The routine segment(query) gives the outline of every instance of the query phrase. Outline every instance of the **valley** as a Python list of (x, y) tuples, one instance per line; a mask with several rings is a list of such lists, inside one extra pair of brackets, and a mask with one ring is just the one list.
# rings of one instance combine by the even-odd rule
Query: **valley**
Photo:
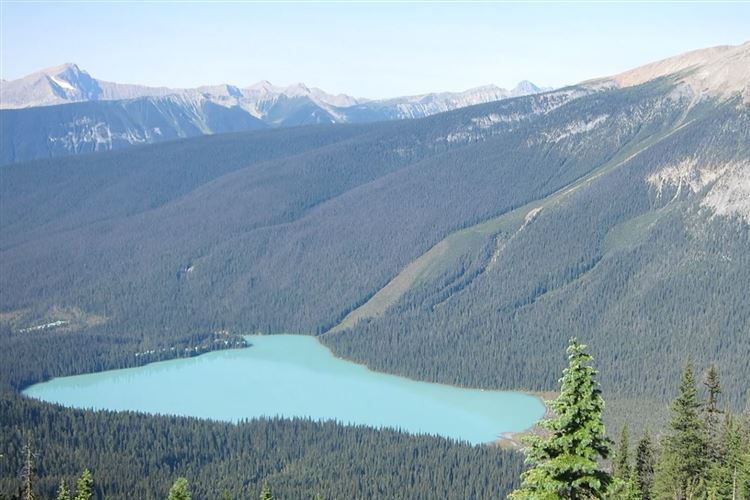
[[(0, 497), (13, 495), (23, 449), (32, 441), (43, 450), (39, 488), (50, 497), (59, 479), (95, 466), (106, 498), (157, 497), (177, 474), (190, 477), (199, 498), (214, 498), (224, 491), (250, 497), (269, 481), (283, 499), (323, 494), (332, 498), (497, 498), (519, 487), (524, 463), (519, 452), (491, 445), (501, 434), (527, 431), (544, 415), (545, 406), (534, 394), (566, 394), (560, 380), (585, 364), (593, 408), (604, 415), (590, 424), (603, 444), (623, 428), (645, 437), (647, 429), (668, 454), (675, 410), (686, 397), (701, 416), (710, 403), (727, 415), (747, 412), (750, 350), (750, 112), (746, 74), (750, 42), (692, 52), (619, 74), (553, 90), (524, 85), (513, 91), (483, 88), (467, 95), (447, 93), (371, 102), (300, 85), (281, 89), (265, 82), (243, 89), (226, 85), (184, 89), (126, 86), (100, 81), (69, 65), (2, 85), (13, 89), (1, 112), (3, 148), (0, 169), (0, 453)], [(727, 418), (722, 447), (743, 427)], [(626, 479), (602, 450), (602, 469)], [(711, 415), (714, 433), (704, 441), (718, 447), (717, 416)], [(717, 492), (732, 481), (711, 476)]]

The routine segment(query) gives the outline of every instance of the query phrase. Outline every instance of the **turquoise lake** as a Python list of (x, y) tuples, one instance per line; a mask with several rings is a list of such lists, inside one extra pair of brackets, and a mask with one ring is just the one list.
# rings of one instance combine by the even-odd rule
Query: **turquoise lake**
[(29, 387), (23, 392), (26, 396), (73, 407), (115, 410), (128, 410), (159, 414), (190, 416), (235, 422), (242, 419), (279, 416), (288, 417), (306, 417), (316, 420), (336, 420), (344, 423), (401, 429), (414, 433), (434, 434), (478, 444), (497, 440), (502, 433), (521, 431), (531, 426), (544, 415), (545, 407), (538, 398), (523, 393), (476, 390), (416, 381), (402, 377), (374, 372), (361, 365), (339, 359), (313, 337), (295, 335), (247, 336), (252, 346), (245, 349), (218, 351), (196, 357), (153, 363), (144, 366), (55, 379)]

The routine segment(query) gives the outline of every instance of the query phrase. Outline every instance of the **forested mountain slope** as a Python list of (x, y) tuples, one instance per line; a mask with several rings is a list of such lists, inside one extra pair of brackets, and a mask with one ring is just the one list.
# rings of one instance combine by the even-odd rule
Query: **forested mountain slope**
[[(667, 400), (677, 370), (689, 356), (698, 361), (722, 360), (727, 397), (739, 405), (748, 378), (750, 314), (745, 291), (750, 283), (750, 233), (747, 208), (750, 155), (750, 114), (740, 94), (697, 93), (667, 75), (636, 86), (587, 85), (466, 108), (421, 119), (356, 126), (325, 126), (208, 137), (117, 152), (2, 167), (0, 265), (0, 306), (3, 322), (4, 382), (15, 387), (44, 377), (128, 363), (136, 352), (209, 338), (217, 331), (325, 333), (407, 270), (414, 276), (400, 281), (384, 303), (321, 338), (338, 353), (382, 369), (426, 379), (485, 387), (551, 389), (559, 373), (564, 344), (573, 333), (590, 344), (605, 370), (601, 381), (612, 394)], [(65, 316), (77, 318), (64, 326), (20, 334), (23, 329), (54, 322)]]
[[(386, 309), (376, 308), (354, 327), (323, 336), (339, 354), (363, 361), (376, 368), (460, 384), (546, 389), (554, 384), (559, 368), (550, 362), (571, 334), (588, 339), (603, 367), (602, 382), (609, 390), (626, 397), (652, 396), (665, 401), (673, 388), (659, 381), (675, 377), (688, 356), (705, 366), (714, 361), (724, 366), (729, 398), (739, 406), (747, 391), (750, 317), (745, 291), (750, 283), (750, 235), (748, 201), (750, 125), (747, 115), (728, 105), (724, 109), (692, 110), (678, 127), (647, 145), (611, 159), (600, 171), (555, 194), (525, 206), (448, 240), (450, 247), (419, 270), (419, 277)], [(706, 138), (704, 130), (724, 130)]]

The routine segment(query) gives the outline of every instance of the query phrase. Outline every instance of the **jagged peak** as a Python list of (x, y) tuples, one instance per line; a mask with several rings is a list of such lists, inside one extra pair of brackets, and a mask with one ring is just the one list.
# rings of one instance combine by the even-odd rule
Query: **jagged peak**
[(247, 87), (248, 90), (269, 90), (276, 89), (277, 87), (267, 80), (261, 80)]
[(289, 86), (285, 88), (283, 93), (290, 96), (302, 95), (305, 96), (311, 94), (311, 90), (305, 83), (299, 82)]
[(85, 71), (80, 69), (80, 67), (75, 63), (68, 62), (55, 66), (49, 67), (33, 73), (30, 76), (38, 74), (51, 75), (57, 75), (65, 73), (80, 74), (82, 73), (89, 74)]
[(528, 80), (522, 80), (512, 89), (512, 93), (513, 92), (536, 93), (541, 91), (541, 88), (536, 85)]
[(238, 98), (242, 97), (242, 91), (237, 87), (230, 84), (223, 83), (223, 84), (203, 86), (199, 87), (198, 91), (209, 95), (224, 96), (224, 95), (233, 97)]

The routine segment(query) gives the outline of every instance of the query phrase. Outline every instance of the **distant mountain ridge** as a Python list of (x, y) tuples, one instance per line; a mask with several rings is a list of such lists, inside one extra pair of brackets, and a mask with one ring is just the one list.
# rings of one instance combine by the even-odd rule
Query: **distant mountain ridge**
[(277, 86), (265, 80), (244, 88), (226, 84), (201, 86), (190, 90), (115, 83), (96, 79), (74, 64), (68, 63), (40, 71), (14, 81), (3, 81), (0, 115), (3, 134), (0, 164), (50, 157), (108, 150), (135, 145), (223, 132), (328, 123), (361, 123), (422, 117), (463, 107), (546, 91), (525, 80), (510, 91), (491, 84), (460, 92), (444, 92), (377, 100), (357, 98), (344, 94), (333, 94), (299, 83), (288, 86)]
[(243, 89), (230, 84), (206, 85), (195, 88), (181, 88), (155, 87), (133, 84), (122, 84), (96, 79), (73, 63), (66, 63), (59, 66), (47, 68), (18, 79), (4, 82), (2, 109), (14, 109), (88, 101), (116, 100), (177, 95), (194, 97), (200, 95), (224, 105), (236, 105), (240, 100), (249, 101), (265, 101), (281, 95), (288, 97), (298, 97), (307, 96), (319, 103), (332, 106), (346, 107), (359, 103), (358, 99), (345, 95), (332, 95), (316, 88), (312, 89), (301, 83), (283, 87), (276, 86), (264, 80)]
[(246, 131), (269, 128), (264, 122), (236, 107), (225, 107), (199, 96), (173, 96), (153, 97), (115, 101), (91, 101), (60, 105), (7, 110), (0, 111), (0, 164), (4, 164), (33, 159), (54, 157), (119, 149), (132, 146), (218, 133)]
[[(491, 84), (460, 92), (446, 92), (373, 100), (332, 93), (300, 83), (287, 86), (277, 86), (265, 80), (244, 88), (226, 84), (201, 86), (190, 90), (115, 83), (96, 79), (74, 64), (68, 63), (40, 71), (16, 80), (1, 82), (0, 115), (0, 164), (123, 148), (130, 146), (225, 132), (317, 124), (360, 123), (419, 118), (470, 106), (549, 91), (524, 80), (510, 91)], [(660, 78), (668, 79), (676, 84), (672, 92), (698, 101), (705, 97), (730, 98), (739, 93), (745, 103), (750, 102), (750, 41), (741, 45), (714, 47), (690, 52), (642, 66), (613, 76), (586, 81), (577, 86), (577, 92), (593, 92), (638, 85)], [(489, 125), (476, 123), (475, 129)], [(461, 140), (458, 135), (445, 140)]]
[(180, 96), (195, 98), (199, 96), (224, 106), (239, 106), (257, 118), (264, 119), (273, 104), (279, 100), (303, 98), (309, 100), (327, 112), (332, 122), (349, 122), (345, 109), (353, 106), (394, 107), (399, 108), (402, 118), (423, 116), (464, 106), (536, 93), (545, 90), (527, 81), (522, 81), (515, 88), (508, 90), (492, 84), (459, 92), (442, 92), (383, 99), (372, 99), (358, 98), (344, 94), (330, 94), (321, 89), (298, 83), (287, 86), (278, 86), (263, 80), (244, 88), (228, 84), (208, 85), (191, 88), (152, 87), (134, 84), (122, 84), (96, 79), (73, 63), (66, 64), (44, 69), (16, 80), (3, 81), (3, 96), (0, 109), (14, 109), (92, 101), (105, 101), (153, 97)]

